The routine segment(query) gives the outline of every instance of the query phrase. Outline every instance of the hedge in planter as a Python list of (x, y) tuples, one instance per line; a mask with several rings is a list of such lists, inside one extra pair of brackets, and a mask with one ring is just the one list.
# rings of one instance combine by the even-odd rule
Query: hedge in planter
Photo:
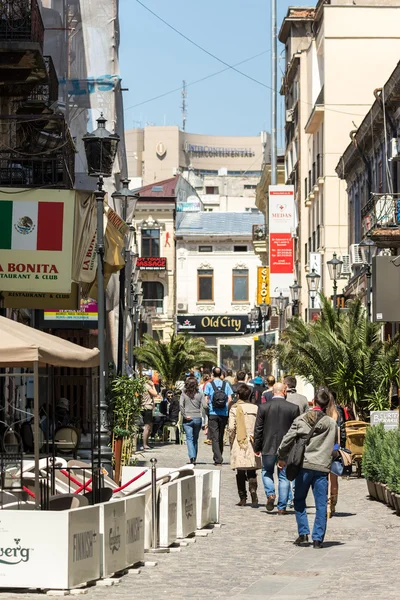
[(373, 499), (378, 499), (378, 492), (376, 484), (380, 484), (380, 479), (382, 474), (381, 469), (383, 444), (385, 433), (383, 423), (376, 426), (367, 428), (364, 446), (362, 465), (363, 474), (367, 482), (369, 494)]
[(400, 513), (400, 428), (390, 433), (393, 433), (392, 451), (389, 457), (389, 463), (387, 485), (388, 489), (391, 494), (392, 505), (399, 515)]

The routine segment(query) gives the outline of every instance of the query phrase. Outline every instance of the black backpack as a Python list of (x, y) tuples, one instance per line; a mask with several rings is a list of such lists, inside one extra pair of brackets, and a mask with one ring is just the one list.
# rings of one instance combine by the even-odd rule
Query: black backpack
[(307, 447), (310, 441), (319, 422), (325, 416), (325, 413), (320, 413), (317, 417), (316, 421), (313, 427), (311, 427), (309, 434), (305, 437), (298, 437), (292, 447), (288, 455), (286, 469), (286, 476), (289, 481), (294, 481), (298, 474), (303, 464), (306, 447)]
[(266, 388), (264, 384), (254, 384), (252, 392), (251, 401), (253, 404), (260, 405), (262, 402), (262, 395), (266, 390)]
[(215, 410), (220, 409), (224, 409), (226, 406), (228, 401), (228, 397), (226, 393), (225, 394), (226, 383), (224, 380), (222, 383), (222, 387), (218, 388), (212, 380), (211, 384), (213, 388), (214, 392), (212, 400), (212, 405)]

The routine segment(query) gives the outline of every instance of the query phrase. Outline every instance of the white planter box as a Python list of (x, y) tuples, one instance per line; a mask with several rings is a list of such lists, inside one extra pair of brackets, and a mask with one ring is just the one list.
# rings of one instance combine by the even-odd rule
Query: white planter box
[(99, 520), (100, 510), (98, 505), (66, 511), (0, 511), (0, 587), (13, 588), (69, 589), (86, 582), (100, 579), (100, 539)]
[(221, 471), (218, 469), (211, 470), (199, 469), (196, 468), (196, 475), (211, 473), (212, 477), (211, 505), (210, 523), (220, 523), (220, 495), (221, 475)]
[(212, 505), (213, 501), (212, 497), (213, 477), (212, 471), (201, 470), (195, 472), (196, 480), (196, 501), (197, 523), (197, 529), (201, 529), (212, 522)]
[(185, 538), (197, 530), (196, 517), (196, 478), (194, 475), (177, 480), (178, 491), (177, 530), (177, 538)]
[(144, 561), (144, 547), (145, 525), (145, 497), (144, 493), (139, 495), (130, 497), (125, 500), (125, 512), (126, 534), (126, 567), (131, 566), (139, 562)]
[(102, 550), (101, 557), (101, 577), (106, 578), (126, 568), (126, 534), (125, 511), (125, 499), (100, 504), (100, 523), (101, 545)]
[(177, 510), (178, 490), (178, 486), (177, 482), (161, 485), (159, 497), (159, 547), (168, 547), (176, 541), (177, 537)]

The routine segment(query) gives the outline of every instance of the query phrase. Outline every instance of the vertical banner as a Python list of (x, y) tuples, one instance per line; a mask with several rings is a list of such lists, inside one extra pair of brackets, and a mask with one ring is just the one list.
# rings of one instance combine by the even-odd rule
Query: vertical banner
[(294, 186), (290, 185), (275, 185), (269, 187), (269, 249), (270, 271), (270, 297), (278, 297), (282, 291), (283, 296), (290, 297), (290, 287), (293, 283), (294, 279), (294, 244), (293, 240), (294, 220)]
[(263, 303), (270, 304), (270, 271), (269, 267), (258, 267), (257, 280), (257, 304), (259, 305)]

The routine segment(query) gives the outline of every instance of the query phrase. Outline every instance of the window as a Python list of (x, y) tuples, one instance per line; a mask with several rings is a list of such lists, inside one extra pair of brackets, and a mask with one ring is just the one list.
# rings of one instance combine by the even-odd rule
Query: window
[(160, 229), (142, 229), (141, 234), (142, 244), (142, 248), (141, 257), (160, 257)]
[(247, 246), (243, 245), (244, 246), (238, 245), (236, 246), (234, 246), (234, 252), (239, 252), (243, 253), (247, 252)]
[(198, 270), (198, 302), (209, 301), (213, 301), (213, 270), (203, 269)]
[(254, 190), (258, 187), (257, 186), (256, 184), (252, 185), (254, 184), (245, 184), (244, 187), (245, 190)]
[(233, 269), (233, 302), (248, 302), (248, 269)]
[(208, 252), (212, 252), (213, 248), (214, 247), (210, 246), (202, 245), (204, 246), (199, 246), (198, 251), (204, 253)]
[(218, 195), (219, 193), (219, 188), (216, 186), (206, 186), (206, 194), (211, 195)]
[(164, 289), (163, 285), (159, 282), (142, 282), (143, 292), (143, 304), (145, 308), (154, 308), (157, 313), (163, 313)]

